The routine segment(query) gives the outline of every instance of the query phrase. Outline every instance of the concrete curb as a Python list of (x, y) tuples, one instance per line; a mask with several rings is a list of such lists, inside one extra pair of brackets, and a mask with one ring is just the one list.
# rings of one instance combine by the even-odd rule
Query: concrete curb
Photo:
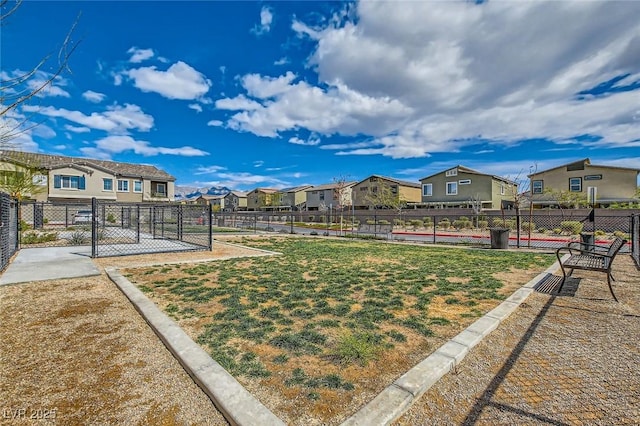
[(284, 425), (284, 423), (261, 403), (234, 378), (215, 361), (197, 344), (172, 320), (167, 316), (136, 287), (113, 267), (109, 267), (104, 269), (109, 277), (127, 297), (145, 320), (192, 378), (210, 398), (228, 421), (234, 425)]
[(396, 420), (409, 409), (411, 405), (441, 378), (456, 367), (470, 351), (474, 347), (485, 337), (497, 328), (499, 324), (518, 308), (534, 290), (534, 286), (551, 275), (559, 269), (559, 263), (555, 263), (524, 285), (503, 302), (439, 348), (433, 353), (396, 380), (357, 412), (343, 422), (341, 426), (372, 425), (387, 425)]

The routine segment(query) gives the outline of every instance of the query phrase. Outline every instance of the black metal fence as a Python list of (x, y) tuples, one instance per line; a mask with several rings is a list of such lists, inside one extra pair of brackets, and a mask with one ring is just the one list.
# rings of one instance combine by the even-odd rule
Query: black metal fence
[[(503, 228), (507, 230), (509, 247), (550, 249), (558, 248), (572, 241), (583, 241), (587, 238), (596, 243), (606, 245), (617, 235), (631, 241), (632, 211), (610, 214), (596, 213), (592, 211), (541, 211), (530, 214), (515, 211), (472, 213), (443, 210), (412, 210), (394, 211), (386, 210), (306, 212), (254, 212), (214, 213), (214, 232), (229, 231), (291, 233), (318, 235), (339, 235), (347, 237), (374, 238), (413, 242), (491, 246), (491, 229)], [(631, 242), (621, 250), (626, 253), (631, 251)]]
[(198, 205), (156, 204), (127, 204), (94, 200), (90, 204), (29, 203), (21, 206), (23, 225), (21, 247), (74, 246), (85, 246), (92, 257), (103, 257), (150, 253), (204, 250), (211, 250), (212, 244), (211, 213), (210, 207)]
[(632, 249), (631, 247), (632, 256), (638, 268), (640, 268), (640, 214), (632, 215), (631, 222), (631, 241)]
[(0, 193), (0, 270), (4, 270), (7, 266), (12, 256), (18, 251), (19, 245), (18, 237), (19, 233), (18, 212), (18, 203), (11, 196), (5, 193)]

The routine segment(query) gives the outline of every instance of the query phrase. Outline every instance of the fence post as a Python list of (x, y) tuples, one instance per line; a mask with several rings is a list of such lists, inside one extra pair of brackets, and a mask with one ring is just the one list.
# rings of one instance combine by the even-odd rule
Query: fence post
[(208, 246), (208, 250), (212, 250), (213, 248), (213, 218), (212, 220), (213, 208), (212, 206), (209, 202), (208, 206), (208, 210), (207, 213), (209, 225), (209, 233)]
[(436, 244), (436, 236), (437, 218), (438, 218), (435, 214), (433, 217), (433, 244)]
[(517, 248), (520, 248), (521, 238), (521, 232), (520, 228), (521, 222), (520, 210), (518, 207), (516, 210), (516, 225), (517, 231), (516, 229), (517, 239)]
[(98, 208), (97, 199), (94, 197), (92, 197), (91, 202), (92, 207), (91, 234), (91, 238), (92, 252), (91, 257), (93, 258), (97, 257), (98, 251), (98, 234), (97, 230), (98, 222)]
[(138, 204), (136, 207), (136, 237), (137, 243), (140, 243), (140, 234), (141, 236), (140, 229), (140, 207)]

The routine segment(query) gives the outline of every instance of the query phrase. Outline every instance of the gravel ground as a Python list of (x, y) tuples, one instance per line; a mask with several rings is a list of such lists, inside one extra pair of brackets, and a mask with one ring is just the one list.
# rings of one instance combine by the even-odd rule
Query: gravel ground
[[(35, 282), (0, 287), (0, 409), (0, 424), (44, 424), (77, 425), (97, 424), (104, 425), (226, 425), (226, 421), (208, 398), (186, 373), (115, 285), (104, 275), (93, 277)], [(251, 254), (251, 250), (217, 243), (212, 252), (171, 253), (171, 261), (202, 260)], [(127, 266), (165, 262), (168, 254), (95, 259), (99, 266)]]
[(524, 304), (470, 353), (453, 373), (447, 375), (422, 396), (396, 424), (405, 425), (640, 425), (640, 281), (640, 274), (629, 255), (619, 255), (614, 263), (615, 291), (620, 303), (613, 301), (607, 287), (605, 274), (579, 271), (568, 281), (559, 297), (550, 294), (558, 284), (559, 278), (555, 277), (530, 296)]

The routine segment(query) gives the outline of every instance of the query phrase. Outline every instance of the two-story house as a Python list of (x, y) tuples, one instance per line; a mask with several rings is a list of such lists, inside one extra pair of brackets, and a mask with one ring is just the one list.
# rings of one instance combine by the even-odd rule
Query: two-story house
[(479, 206), (483, 209), (494, 209), (507, 208), (513, 205), (518, 194), (518, 188), (517, 183), (501, 177), (484, 173), (459, 165), (420, 179), (422, 191), (420, 203), (427, 207), (438, 208), (468, 207)]
[(389, 207), (382, 205), (389, 201), (407, 203), (420, 203), (420, 185), (417, 183), (399, 180), (394, 178), (377, 175), (372, 175), (355, 184), (352, 188), (352, 203), (354, 209), (369, 209), (379, 207)]
[(352, 204), (352, 188), (357, 182), (354, 181), (350, 182), (334, 183), (319, 185), (306, 189), (306, 206), (308, 211), (314, 211), (323, 210), (330, 207), (333, 208), (350, 208)]
[(214, 212), (222, 211), (225, 206), (224, 201), (225, 203), (224, 195), (210, 195), (202, 194), (195, 199), (193, 203), (199, 204), (206, 205), (210, 204)]
[(639, 169), (600, 165), (593, 165), (587, 157), (586, 159), (581, 160), (535, 173), (529, 175), (531, 192), (531, 198), (534, 208), (555, 207), (562, 203), (562, 194), (575, 195), (581, 198), (584, 203), (597, 207), (607, 207), (615, 203), (634, 203), (639, 202), (637, 195)]
[(247, 194), (247, 210), (252, 211), (259, 211), (263, 210), (272, 209), (279, 204), (280, 197), (277, 189), (269, 188), (256, 188)]
[(247, 211), (247, 194), (243, 192), (239, 191), (231, 191), (224, 196), (224, 206), (223, 210), (228, 212), (241, 211)]
[(306, 208), (306, 190), (312, 187), (311, 185), (304, 185), (300, 186), (281, 189), (279, 192), (279, 209), (282, 210), (292, 211), (305, 210)]
[(153, 166), (92, 159), (4, 150), (0, 152), (0, 180), (6, 182), (10, 174), (23, 173), (33, 173), (33, 180), (41, 187), (33, 194), (22, 194), (37, 201), (64, 202), (88, 201), (93, 198), (118, 202), (165, 202), (174, 201), (175, 177)]

